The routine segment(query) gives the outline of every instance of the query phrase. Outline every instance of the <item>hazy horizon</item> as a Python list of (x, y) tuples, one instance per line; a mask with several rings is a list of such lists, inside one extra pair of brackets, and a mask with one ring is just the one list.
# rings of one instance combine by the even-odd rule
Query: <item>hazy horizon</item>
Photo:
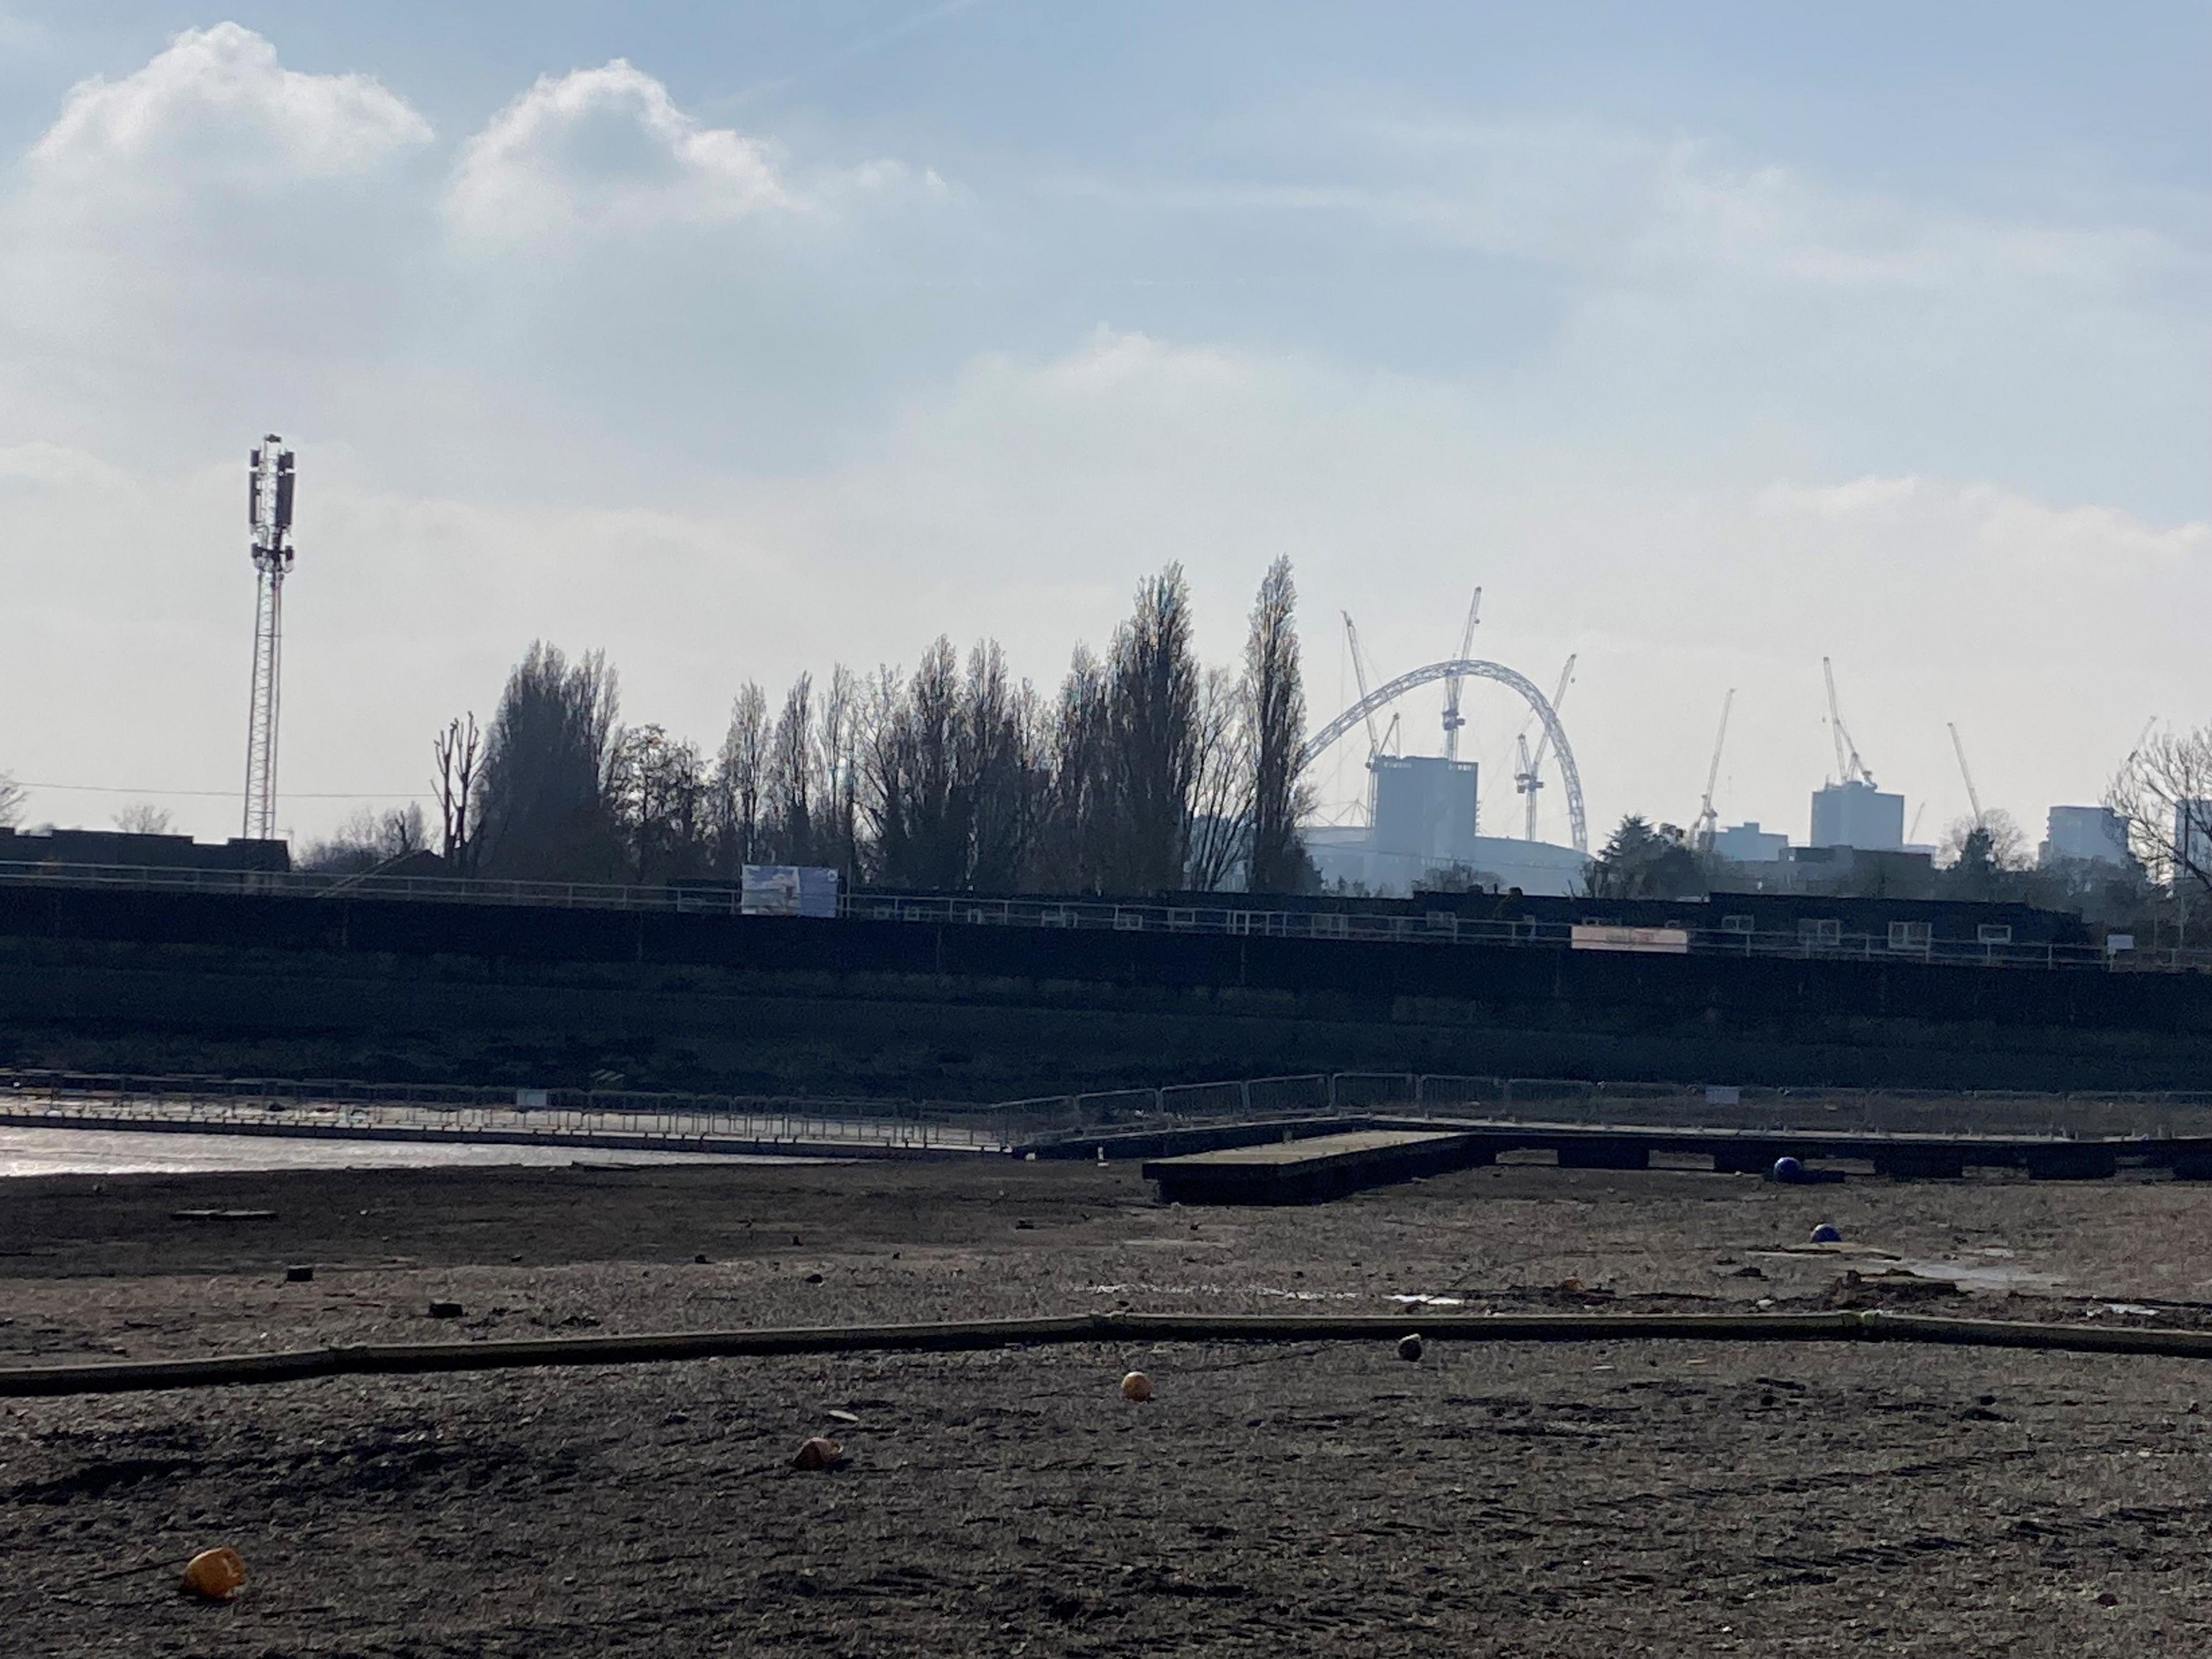
[[(1626, 811), (1686, 824), (1698, 808), (1723, 693), (1737, 688), (1717, 808), (1803, 839), (1809, 793), (1833, 770), (1820, 662), (1830, 655), (1857, 748), (1930, 842), (1968, 808), (1946, 723), (1959, 725), (1981, 794), (2038, 837), (2048, 805), (2094, 800), (2146, 722), (2212, 720), (2212, 382), (2208, 382), (2209, 17), (2199, 7), (1868, 6), (1824, 17), (1745, 5), (1400, 8), (1134, 4), (1097, 14), (1010, 0), (768, 7), (189, 8), (146, 0), (83, 9), (0, 0), (0, 568), (15, 626), (0, 662), (0, 768), (29, 787), (24, 821), (99, 827), (141, 799), (204, 837), (238, 832), (252, 598), (240, 477), (248, 447), (273, 429), (300, 453), (299, 565), (288, 587), (280, 825), (312, 839), (357, 808), (428, 799), (431, 736), (452, 714), (489, 711), (532, 638), (605, 652), (623, 676), (623, 714), (714, 747), (739, 684), (914, 659), (934, 636), (999, 638), (1016, 671), (1050, 690), (1078, 640), (1103, 646), (1140, 576), (1176, 560), (1190, 573), (1205, 659), (1233, 663), (1267, 562), (1295, 561), (1313, 727), (1353, 697), (1339, 612), (1350, 610), (1382, 677), (1453, 654), (1473, 586), (1486, 592), (1474, 649), (1550, 690), (1569, 652), (1580, 660), (1565, 708), (1597, 839)], [(1463, 751), (1484, 763), (1486, 832), (1519, 833), (1509, 763), (1521, 708), (1478, 687)], [(1328, 819), (1358, 794), (1360, 753), (1348, 742), (1317, 773)], [(1437, 750), (1435, 692), (1405, 706), (1409, 750)]]

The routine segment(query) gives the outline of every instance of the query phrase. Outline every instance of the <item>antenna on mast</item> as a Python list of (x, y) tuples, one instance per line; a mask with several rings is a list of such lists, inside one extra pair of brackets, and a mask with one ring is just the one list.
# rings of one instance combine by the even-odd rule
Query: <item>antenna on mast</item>
[(294, 453), (281, 448), (282, 438), (271, 433), (249, 454), (249, 549), (257, 573), (257, 603), (242, 833), (246, 839), (274, 839), (281, 676), (281, 621), (283, 582), (295, 560), (290, 538), (295, 480)]

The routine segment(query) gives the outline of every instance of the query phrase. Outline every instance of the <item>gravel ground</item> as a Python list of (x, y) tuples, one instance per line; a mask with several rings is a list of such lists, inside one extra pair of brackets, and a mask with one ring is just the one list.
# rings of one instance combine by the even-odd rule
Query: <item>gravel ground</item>
[[(1051, 1348), (952, 1356), (872, 1355), (371, 1379), (0, 1403), (0, 1652), (28, 1655), (1093, 1654), (2081, 1654), (2208, 1650), (2209, 1370), (2191, 1361), (1940, 1349), (1626, 1343), (1431, 1346), (1412, 1364), (1380, 1343)], [(1423, 1294), (1469, 1308), (1801, 1309), (1854, 1302), (1996, 1316), (2207, 1323), (2209, 1190), (2163, 1182), (1892, 1183), (1793, 1189), (1705, 1173), (1480, 1170), (1296, 1211), (1158, 1207), (1128, 1166), (989, 1164), (336, 1172), (0, 1182), (0, 1364), (410, 1340), (1135, 1309), (1385, 1312)], [(184, 1558), (215, 1542), (244, 1553), (252, 1582), (232, 1607), (188, 1604), (173, 1589)], [(820, 1431), (846, 1443), (846, 1468), (805, 1474), (788, 1467), (800, 1437)], [(1152, 1403), (1123, 1403), (1115, 1384), (1131, 1364), (1156, 1378)], [(261, 1219), (176, 1219), (190, 1209), (270, 1210)], [(1847, 1243), (1815, 1251), (1802, 1241), (1826, 1218)]]

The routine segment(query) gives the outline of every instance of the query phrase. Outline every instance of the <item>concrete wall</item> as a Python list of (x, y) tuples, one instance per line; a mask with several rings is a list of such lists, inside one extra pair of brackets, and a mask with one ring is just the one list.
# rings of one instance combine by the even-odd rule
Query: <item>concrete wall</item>
[(1148, 1082), (1340, 1067), (1752, 1083), (2124, 1089), (2212, 1085), (2212, 977), (1944, 967), (1916, 963), (1637, 957), (1547, 950), (970, 927), (0, 888), (0, 1064), (563, 1085), (612, 1069), (635, 1087), (839, 1090), (983, 1099)]

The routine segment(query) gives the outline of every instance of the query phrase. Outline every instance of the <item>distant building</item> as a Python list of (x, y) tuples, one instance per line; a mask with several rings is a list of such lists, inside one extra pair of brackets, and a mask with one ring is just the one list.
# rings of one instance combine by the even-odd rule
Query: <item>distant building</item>
[(1339, 883), (1376, 896), (1405, 896), (1419, 886), (1460, 878), (1471, 885), (1505, 892), (1516, 888), (1528, 895), (1566, 896), (1582, 892), (1590, 859), (1574, 848), (1513, 838), (1474, 836), (1457, 846), (1458, 858), (1444, 860), (1375, 848), (1366, 826), (1309, 826), (1300, 830), (1303, 842), (1323, 883), (1332, 888)]
[(1468, 862), (1477, 835), (1479, 767), (1474, 762), (1415, 756), (1376, 756), (1370, 762), (1370, 850), (1425, 860), (1441, 867)]
[(1750, 821), (1717, 830), (1711, 849), (1717, 855), (1741, 863), (1778, 863), (1788, 856), (1789, 844), (1786, 834), (1763, 831), (1758, 821)]
[(218, 871), (283, 872), (291, 868), (288, 844), (281, 840), (232, 839), (223, 843), (201, 843), (186, 836), (137, 834), (118, 831), (54, 829), (26, 833), (0, 827), (0, 864), (27, 863), (137, 868), (191, 869)]
[(2126, 823), (2118, 814), (2104, 806), (2054, 805), (2049, 809), (2046, 837), (2039, 848), (2039, 863), (2045, 868), (2062, 862), (2081, 861), (2125, 867), (2133, 862), (2128, 848)]
[(1810, 847), (1818, 848), (1848, 848), (1868, 851), (1899, 851), (1904, 847), (1904, 796), (1879, 791), (1870, 783), (1855, 779), (1827, 786), (1812, 794)]

